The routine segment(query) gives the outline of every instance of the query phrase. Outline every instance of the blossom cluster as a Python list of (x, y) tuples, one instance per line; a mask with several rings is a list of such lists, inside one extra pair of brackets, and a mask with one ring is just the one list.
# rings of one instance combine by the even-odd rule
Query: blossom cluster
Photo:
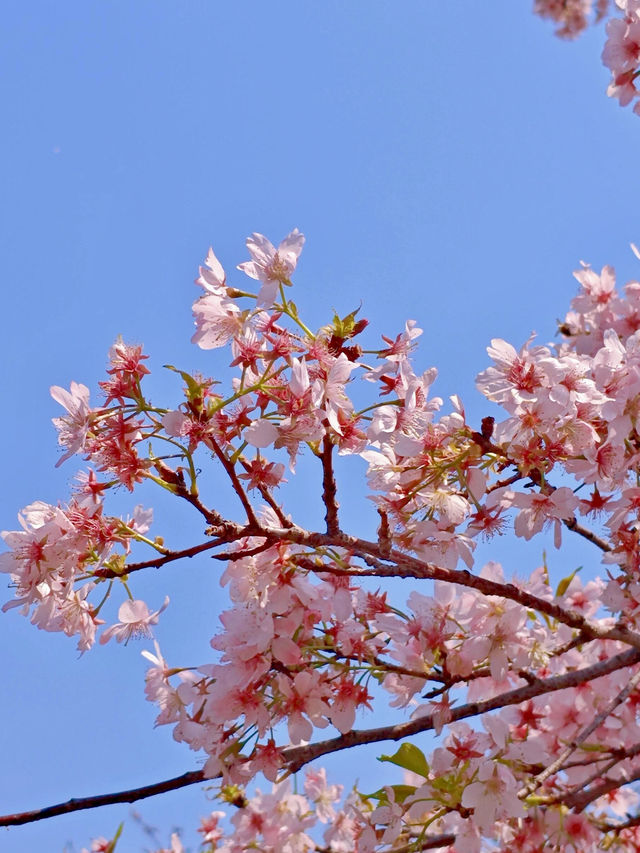
[(582, 0), (534, 0), (534, 13), (545, 19), (553, 21), (556, 27), (555, 34), (564, 39), (573, 39), (582, 33), (589, 25), (592, 19), (594, 23), (599, 22), (609, 14), (609, 0)]
[[(197, 554), (227, 562), (220, 580), (230, 597), (211, 642), (214, 658), (193, 666), (173, 666), (158, 648), (147, 652), (146, 697), (158, 707), (157, 721), (200, 756), (203, 779), (217, 780), (220, 797), (236, 810), (228, 823), (214, 812), (203, 839), (207, 850), (302, 853), (319, 847), (317, 822), (328, 853), (373, 853), (420, 844), (466, 853), (495, 850), (535, 852), (548, 842), (558, 851), (637, 850), (640, 840), (626, 813), (638, 805), (631, 783), (640, 777), (640, 732), (636, 720), (640, 696), (640, 282), (630, 281), (619, 294), (610, 266), (598, 273), (584, 264), (575, 274), (580, 289), (559, 329), (561, 343), (542, 345), (531, 339), (519, 350), (497, 338), (487, 350), (492, 363), (477, 378), (478, 389), (504, 413), (469, 425), (461, 399), (432, 396), (436, 369), (416, 370), (413, 359), (421, 331), (413, 320), (375, 345), (367, 339), (369, 323), (354, 310), (313, 331), (289, 295), (305, 239), (296, 229), (277, 246), (258, 233), (246, 240), (250, 258), (238, 266), (250, 283), (232, 282), (211, 249), (196, 279), (202, 293), (194, 303), (195, 343), (204, 351), (228, 349), (232, 379), (225, 383), (170, 367), (185, 383), (179, 403), (153, 406), (143, 390), (148, 368), (141, 347), (115, 342), (99, 405), (91, 406), (89, 389), (76, 383), (51, 391), (66, 413), (54, 419), (64, 461), (77, 454), (90, 464), (69, 504), (53, 506), (38, 501), (21, 511), (21, 530), (2, 533), (9, 550), (0, 561), (16, 592), (14, 602), (39, 628), (77, 636), (83, 652), (94, 643), (148, 636), (168, 602), (155, 612), (131, 592), (138, 572)], [(581, 536), (595, 547), (606, 574), (583, 579), (572, 570), (554, 587), (544, 564), (526, 578), (508, 578), (496, 562), (476, 567), (475, 547), (509, 531), (527, 542), (549, 529), (559, 549), (563, 535)], [(133, 492), (143, 481), (190, 506), (206, 537), (183, 550), (148, 537), (151, 513), (138, 507), (126, 519), (105, 515), (106, 493), (120, 487)], [(312, 762), (337, 749), (401, 739), (399, 751), (382, 759), (406, 772), (404, 783), (343, 795)], [(377, 535), (370, 539), (344, 532), (335, 456), (360, 458), (366, 464), (369, 514), (376, 517)], [(286, 480), (295, 476), (303, 452), (315, 461), (325, 522), (315, 531), (301, 527), (287, 502)], [(240, 517), (226, 518), (201, 497), (201, 471), (213, 465), (229, 482)], [(384, 587), (389, 578), (413, 579), (404, 601)], [(117, 621), (103, 628), (106, 601), (121, 591)], [(399, 719), (395, 726), (372, 726), (382, 701)], [(287, 777), (307, 766), (305, 795), (292, 791)], [(269, 794), (251, 793), (260, 775), (275, 786)]]
[(617, 98), (622, 107), (634, 102), (633, 111), (640, 116), (640, 101), (636, 81), (640, 73), (640, 3), (636, 0), (615, 0), (623, 13), (623, 18), (611, 18), (607, 23), (607, 39), (602, 56), (603, 63), (610, 69), (613, 77), (606, 93), (611, 97)]
[(640, 116), (640, 93), (635, 84), (640, 74), (640, 0), (615, 0), (615, 4), (623, 15), (611, 14), (614, 4), (607, 0), (534, 0), (534, 13), (545, 19), (553, 21), (556, 35), (565, 39), (574, 39), (591, 25), (606, 20), (606, 40), (602, 55), (602, 62), (611, 71), (611, 79), (607, 91), (607, 95), (618, 100), (621, 106), (633, 105), (633, 111)]
[[(131, 518), (123, 519), (104, 515), (102, 499), (92, 490), (97, 480), (90, 474), (85, 477), (74, 499), (66, 506), (51, 506), (39, 500), (23, 509), (19, 516), (22, 530), (3, 532), (3, 538), (12, 551), (0, 555), (0, 571), (9, 574), (17, 597), (4, 605), (3, 610), (19, 607), (25, 615), (30, 614), (32, 623), (43, 630), (64, 632), (68, 636), (78, 635), (78, 649), (84, 652), (94, 644), (97, 628), (104, 623), (99, 617), (99, 608), (90, 604), (90, 596), (96, 589), (99, 570), (117, 571), (124, 563), (132, 541), (143, 537), (149, 527), (152, 513), (137, 505)], [(145, 603), (127, 600), (121, 606), (121, 627), (115, 626), (103, 634), (103, 642), (114, 634), (121, 640), (130, 636), (148, 633), (148, 626), (156, 621), (157, 614), (150, 614)], [(132, 631), (125, 630), (128, 623)]]

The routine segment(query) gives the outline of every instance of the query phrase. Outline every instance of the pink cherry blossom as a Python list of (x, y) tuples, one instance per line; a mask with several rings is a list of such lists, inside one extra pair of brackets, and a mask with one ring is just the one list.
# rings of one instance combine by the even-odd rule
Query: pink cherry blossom
[[(586, 29), (589, 24), (589, 19), (592, 4), (591, 0), (535, 0), (534, 7), (534, 12), (544, 18), (553, 20), (556, 24), (556, 33), (559, 37), (571, 39), (576, 37)], [(600, 0), (598, 7), (598, 18), (603, 16), (606, 12), (606, 7), (608, 0)]]
[(462, 805), (473, 810), (474, 823), (482, 830), (490, 832), (497, 819), (503, 819), (507, 817), (521, 817), (523, 813), (523, 806), (517, 795), (517, 783), (513, 775), (505, 765), (497, 763), (493, 765), (487, 763), (481, 765), (478, 771), (477, 780), (466, 787), (462, 796)]
[(280, 284), (291, 284), (291, 277), (295, 269), (305, 241), (304, 236), (295, 228), (279, 245), (277, 250), (266, 237), (257, 233), (252, 234), (246, 241), (252, 260), (238, 265), (239, 269), (249, 276), (262, 282), (256, 303), (258, 308), (269, 308), (273, 305)]
[(209, 248), (205, 262), (205, 266), (199, 267), (199, 276), (195, 283), (201, 286), (206, 292), (221, 295), (225, 293), (226, 277), (223, 267), (211, 248)]
[(72, 381), (69, 391), (59, 386), (52, 386), (50, 390), (52, 398), (67, 410), (68, 415), (52, 419), (54, 425), (58, 431), (58, 442), (66, 451), (56, 464), (56, 468), (73, 455), (84, 451), (91, 427), (93, 410), (89, 407), (89, 389), (84, 385)]
[(193, 303), (193, 312), (195, 320), (196, 330), (191, 341), (204, 350), (217, 348), (223, 346), (241, 332), (243, 327), (243, 322), (240, 310), (236, 304), (229, 298), (216, 292), (209, 292)]
[(133, 638), (152, 637), (150, 626), (158, 623), (158, 616), (165, 610), (169, 603), (170, 598), (166, 597), (162, 607), (154, 613), (150, 613), (146, 604), (140, 600), (126, 600), (120, 607), (118, 613), (119, 622), (103, 631), (100, 640), (101, 644), (107, 643), (114, 636), (118, 642), (127, 642)]
[(540, 493), (534, 494), (517, 493), (512, 497), (511, 505), (521, 510), (515, 520), (514, 527), (516, 535), (529, 539), (546, 526), (552, 524), (554, 528), (554, 544), (559, 548), (561, 544), (561, 520), (570, 519), (578, 505), (578, 499), (571, 489), (567, 487), (560, 487), (548, 495)]

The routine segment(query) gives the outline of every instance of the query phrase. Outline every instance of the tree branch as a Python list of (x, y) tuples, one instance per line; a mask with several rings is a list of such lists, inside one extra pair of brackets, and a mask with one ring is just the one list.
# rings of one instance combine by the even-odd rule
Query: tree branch
[[(420, 853), (420, 851), (435, 849), (452, 845), (457, 837), (451, 833), (437, 835), (425, 835), (421, 840), (417, 838), (414, 842), (397, 847), (389, 848), (381, 853)], [(326, 853), (331, 853), (327, 850)]]
[(8, 815), (0, 816), (0, 826), (12, 826), (25, 824), (77, 811), (84, 810), (120, 803), (131, 803), (135, 801), (205, 781), (203, 771), (190, 771), (180, 776), (153, 784), (111, 794), (98, 795), (81, 798), (74, 798), (62, 803), (40, 809)]
[(322, 498), (326, 511), (325, 518), (328, 535), (336, 535), (340, 533), (340, 528), (338, 515), (337, 488), (333, 469), (332, 456), (334, 446), (329, 437), (326, 431), (328, 424), (325, 420), (325, 434), (323, 440), (322, 449), (320, 456), (323, 472), (323, 487)]
[[(620, 669), (640, 662), (640, 650), (630, 649), (613, 657), (581, 669), (543, 679), (481, 701), (470, 703), (451, 709), (449, 719), (445, 722), (453, 722), (526, 701), (540, 695), (544, 695), (591, 681)], [(288, 770), (294, 772), (318, 757), (358, 745), (390, 740), (396, 741), (436, 728), (435, 714), (426, 714), (416, 719), (404, 723), (364, 730), (354, 730), (332, 739), (283, 750)]]
[(599, 785), (587, 791), (581, 791), (575, 794), (571, 794), (561, 800), (569, 809), (574, 809), (578, 812), (583, 811), (591, 802), (612, 791), (636, 781), (640, 780), (640, 769), (623, 778), (615, 779), (606, 779)]
[(117, 571), (104, 568), (92, 572), (93, 576), (107, 579), (120, 577), (147, 568), (159, 568), (163, 565), (184, 558), (190, 558), (213, 548), (226, 544), (224, 540), (208, 540), (208, 541), (184, 550), (176, 551), (172, 551), (160, 557), (153, 559), (125, 565), (122, 571)]
[(616, 640), (640, 650), (640, 635), (620, 625), (613, 628), (602, 628), (575, 611), (570, 611), (551, 601), (538, 597), (511, 583), (502, 583), (474, 575), (470, 571), (443, 568), (414, 558), (395, 549), (387, 556), (382, 555), (378, 544), (342, 535), (334, 538), (316, 533), (311, 534), (298, 529), (290, 531), (273, 533), (279, 538), (315, 547), (330, 545), (345, 547), (353, 556), (359, 557), (372, 566), (372, 570), (362, 569), (342, 568), (336, 565), (317, 565), (306, 557), (292, 556), (296, 563), (316, 573), (325, 573), (357, 577), (362, 576), (418, 578), (444, 581), (475, 589), (487, 596), (497, 596), (515, 601), (526, 607), (548, 615), (557, 621), (579, 630), (585, 640), (606, 639)]
[(238, 496), (246, 513), (249, 526), (259, 529), (260, 525), (256, 516), (253, 508), (242, 485), (239, 480), (234, 466), (226, 456), (220, 447), (214, 439), (210, 437), (210, 442), (216, 456), (224, 468), (231, 481), (234, 490)]
[(570, 519), (565, 519), (564, 524), (568, 529), (576, 533), (597, 546), (601, 550), (604, 552), (608, 552), (612, 550), (611, 545), (605, 540), (589, 529), (580, 524), (574, 516)]
[[(367, 562), (373, 570), (344, 568), (337, 566), (317, 565), (301, 556), (294, 555), (292, 559), (305, 568), (315, 572), (354, 576), (399, 577), (438, 580), (475, 589), (483, 594), (507, 598), (546, 615), (579, 631), (585, 640), (612, 639), (640, 650), (640, 635), (621, 625), (611, 628), (602, 628), (575, 611), (567, 610), (559, 605), (534, 595), (511, 583), (501, 583), (472, 574), (469, 570), (448, 569), (424, 562), (397, 549), (384, 554), (380, 544), (344, 534), (339, 531), (333, 534), (307, 531), (295, 525), (287, 529), (260, 527), (258, 523), (244, 526), (221, 518), (211, 526), (218, 537), (218, 544), (234, 541), (245, 536), (263, 536), (274, 541), (283, 541), (306, 546), (315, 549), (325, 546), (344, 548), (353, 555)], [(171, 554), (141, 564), (132, 564), (128, 571), (146, 567), (156, 567), (179, 557)], [(206, 513), (198, 499), (189, 496), (185, 498)], [(101, 574), (99, 569), (96, 574), (102, 577), (117, 577), (119, 573)], [(187, 552), (174, 552), (180, 555), (190, 556)]]
[(533, 792), (547, 779), (561, 770), (568, 759), (577, 748), (606, 720), (608, 716), (634, 692), (640, 680), (640, 669), (628, 682), (624, 689), (620, 691), (602, 711), (585, 727), (572, 740), (558, 758), (554, 761), (532, 780), (520, 793), (525, 796)]
[[(640, 662), (640, 651), (630, 649), (607, 660), (561, 675), (549, 677), (485, 700), (467, 704), (451, 710), (450, 722), (475, 716), (545, 694), (586, 683), (622, 668)], [(363, 730), (353, 730), (329, 740), (283, 749), (285, 768), (293, 774), (318, 757), (360, 745), (390, 740), (396, 741), (435, 728), (434, 715), (428, 714), (405, 723)], [(70, 799), (65, 803), (25, 812), (0, 816), (0, 827), (29, 823), (63, 814), (119, 803), (132, 802), (208, 780), (202, 771), (190, 771), (181, 776), (149, 785), (109, 794)], [(640, 770), (634, 777), (623, 781), (608, 780), (592, 792), (585, 792), (572, 796), (570, 803), (580, 809), (604, 793), (640, 777)]]

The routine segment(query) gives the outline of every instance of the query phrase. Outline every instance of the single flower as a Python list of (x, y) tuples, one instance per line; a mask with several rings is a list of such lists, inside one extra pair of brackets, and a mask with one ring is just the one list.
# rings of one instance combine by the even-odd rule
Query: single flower
[(169, 603), (169, 597), (167, 596), (161, 608), (150, 614), (146, 603), (140, 600), (127, 600), (120, 607), (118, 613), (119, 622), (105, 630), (101, 635), (100, 643), (105, 644), (114, 636), (118, 642), (127, 642), (132, 638), (152, 638), (152, 633), (149, 625), (157, 624), (159, 615), (165, 610)]
[(257, 308), (270, 308), (273, 304), (280, 284), (291, 285), (290, 279), (296, 267), (305, 239), (298, 229), (294, 229), (279, 245), (277, 250), (265, 236), (254, 232), (247, 240), (246, 244), (252, 259), (237, 266), (250, 277), (262, 282), (262, 286), (258, 294), (257, 303)]

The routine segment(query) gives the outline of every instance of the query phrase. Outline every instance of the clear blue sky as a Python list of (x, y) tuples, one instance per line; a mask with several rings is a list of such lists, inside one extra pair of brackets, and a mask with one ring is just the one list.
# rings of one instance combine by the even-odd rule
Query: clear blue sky
[[(297, 225), (308, 237), (298, 272), (296, 300), (316, 327), (327, 321), (330, 308), (348, 312), (363, 300), (363, 313), (380, 332), (395, 334), (411, 316), (425, 329), (420, 364), (441, 369), (436, 394), (460, 393), (477, 422), (488, 409), (474, 390), (474, 376), (487, 362), (484, 347), (496, 335), (520, 345), (535, 328), (543, 341), (550, 339), (576, 288), (571, 275), (579, 260), (615, 264), (623, 280), (640, 272), (627, 243), (640, 240), (637, 166), (640, 120), (604, 96), (608, 74), (598, 61), (604, 37), (601, 26), (572, 44), (556, 41), (549, 26), (532, 16), (530, 0), (448, 2), (351, 0), (253, 2), (90, 0), (8, 0), (0, 33), (2, 194), (0, 244), (3, 279), (1, 377), (3, 455), (0, 528), (14, 528), (16, 510), (35, 499), (63, 501), (77, 466), (73, 459), (56, 469), (56, 438), (49, 418), (59, 413), (47, 390), (75, 379), (92, 387), (102, 378), (107, 350), (118, 334), (151, 352), (154, 399), (170, 401), (174, 383), (160, 374), (166, 361), (215, 375), (220, 353), (202, 353), (189, 344), (195, 272), (210, 243), (228, 268), (245, 259), (244, 238), (255, 229), (277, 241)], [(0, 721), (0, 811), (5, 813), (166, 778), (196, 766), (194, 756), (171, 740), (169, 729), (151, 730), (155, 710), (143, 700), (143, 645), (107, 646), (78, 659), (73, 640), (38, 632), (14, 611), (0, 616), (4, 687)], [(173, 601), (157, 633), (171, 663), (204, 663), (222, 599), (209, 560), (141, 580), (135, 591), (157, 607), (168, 589)], [(0, 848), (7, 853), (79, 849), (93, 835), (111, 833), (129, 809), (115, 807), (0, 832)], [(172, 824), (189, 828), (209, 807), (195, 788), (140, 804), (139, 810), (167, 836)], [(159, 532), (179, 538), (188, 518), (169, 510), (160, 512)], [(139, 850), (144, 841), (129, 819), (122, 852)], [(507, 571), (532, 569), (540, 555), (528, 551), (525, 565), (507, 565)], [(361, 508), (363, 530), (368, 523), (369, 504)]]

